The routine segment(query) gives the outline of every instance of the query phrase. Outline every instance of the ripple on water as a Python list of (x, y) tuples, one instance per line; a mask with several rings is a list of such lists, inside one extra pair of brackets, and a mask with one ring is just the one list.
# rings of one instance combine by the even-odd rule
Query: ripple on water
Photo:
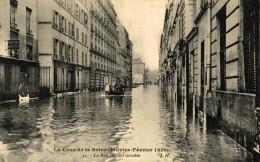
[[(53, 152), (54, 148), (74, 147), (117, 148), (130, 148), (134, 147), (145, 148), (165, 148), (169, 149), (170, 158), (160, 158), (160, 153), (155, 152), (149, 153), (140, 153), (143, 158), (89, 158), (88, 161), (142, 161), (146, 162), (159, 161), (230, 161), (248, 161), (252, 160), (252, 155), (228, 137), (218, 130), (200, 122), (196, 117), (198, 115), (188, 115), (185, 109), (174, 107), (174, 101), (166, 95), (164, 97), (157, 86), (138, 87), (134, 88), (131, 93), (127, 93), (124, 97), (108, 97), (100, 93), (83, 93), (58, 97), (52, 97), (46, 100), (41, 100), (23, 105), (18, 105), (12, 104), (0, 110), (0, 135), (1, 148), (7, 149), (4, 153), (0, 151), (0, 160), (16, 160), (21, 159), (27, 161), (32, 161), (36, 158), (40, 161), (83, 161), (82, 153), (61, 153)], [(2, 126), (10, 124), (14, 126), (9, 128)]]

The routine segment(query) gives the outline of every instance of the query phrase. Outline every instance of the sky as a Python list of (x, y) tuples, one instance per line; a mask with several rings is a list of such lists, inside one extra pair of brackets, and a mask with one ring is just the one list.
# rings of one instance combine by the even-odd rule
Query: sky
[(166, 6), (168, 0), (111, 0), (114, 6), (115, 10), (117, 14), (117, 17), (120, 21), (122, 25), (124, 25), (129, 34), (130, 39), (133, 44), (133, 58), (141, 58), (145, 62), (147, 67), (151, 70), (157, 70), (158, 68), (160, 41), (160, 37), (162, 33), (163, 29), (163, 25)]

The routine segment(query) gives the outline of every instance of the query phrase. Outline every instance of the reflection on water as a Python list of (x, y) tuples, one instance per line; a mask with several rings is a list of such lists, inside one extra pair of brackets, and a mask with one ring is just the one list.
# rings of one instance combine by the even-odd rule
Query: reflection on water
[[(9, 161), (13, 162), (22, 161), (121, 161), (150, 161), (245, 161), (251, 161), (253, 156), (224, 134), (212, 127), (196, 119), (195, 112), (187, 116), (187, 108), (178, 108), (170, 98), (161, 94), (160, 89), (156, 86), (151, 86), (145, 87), (141, 86), (127, 92), (125, 96), (106, 96), (101, 93), (85, 93), (60, 97), (54, 97), (21, 105), (11, 104), (0, 105), (0, 161)], [(134, 152), (126, 149), (137, 148)], [(148, 152), (141, 152), (137, 149), (143, 149)], [(151, 153), (146, 150), (152, 149)], [(110, 150), (100, 150), (99, 149), (109, 149)], [(96, 149), (97, 151), (93, 151), (92, 148)], [(134, 157), (125, 157), (129, 155)]]

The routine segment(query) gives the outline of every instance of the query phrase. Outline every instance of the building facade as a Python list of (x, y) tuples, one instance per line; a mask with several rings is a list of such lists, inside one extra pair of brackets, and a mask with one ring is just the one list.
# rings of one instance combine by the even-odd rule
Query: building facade
[(116, 74), (117, 70), (117, 64), (116, 59), (117, 51), (116, 49), (118, 41), (118, 35), (116, 31), (117, 27), (116, 23), (117, 15), (112, 4), (110, 0), (92, 0), (89, 1), (90, 7), (90, 61), (91, 68), (90, 75), (90, 90), (92, 91), (103, 90), (106, 84), (114, 82), (117, 78)]
[(197, 112), (200, 112), (217, 121), (223, 126), (227, 134), (237, 137), (236, 140), (241, 144), (250, 149), (255, 146), (259, 152), (258, 126), (255, 112), (259, 106), (259, 65), (259, 1), (255, 0), (246, 1), (240, 0), (175, 0), (169, 2), (166, 11), (164, 29), (161, 40), (160, 61), (160, 79), (162, 87), (166, 87), (171, 86), (172, 93), (176, 103), (186, 106), (188, 110), (195, 108)]
[(119, 38), (119, 42), (117, 59), (120, 69), (118, 69), (120, 72), (120, 78), (124, 83), (126, 87), (131, 87), (132, 85), (132, 51), (133, 45), (129, 38), (129, 35), (127, 31), (123, 25), (122, 26), (118, 20), (117, 23), (117, 30)]
[(38, 47), (37, 19), (36, 14), (37, 10), (36, 9), (37, 5), (35, 0), (2, 0), (0, 3), (0, 101), (11, 100), (16, 100), (19, 93), (25, 95), (29, 93), (30, 97), (35, 97), (39, 96), (39, 74)]
[(88, 29), (90, 25), (89, 18), (89, 1), (77, 0), (50, 0), (46, 1), (38, 1), (37, 5), (38, 11), (37, 15), (38, 21), (39, 45), (40, 76), (40, 84), (42, 92), (58, 93), (72, 91), (86, 90), (89, 86), (89, 72), (90, 68), (89, 57), (89, 40), (90, 34)]
[(140, 84), (144, 85), (146, 81), (145, 78), (146, 77), (145, 70), (145, 63), (143, 63), (140, 59), (140, 58), (136, 59), (133, 59), (132, 74), (133, 72), (133, 84)]
[(192, 0), (188, 1), (177, 1), (171, 0), (167, 5), (165, 16), (165, 20), (164, 24), (163, 33), (161, 36), (160, 53), (159, 59), (160, 69), (159, 78), (160, 76), (160, 82), (161, 86), (168, 89), (173, 96), (176, 103), (182, 103), (185, 105), (187, 102), (187, 84), (188, 86), (186, 71), (187, 65), (186, 67), (187, 59), (186, 53), (187, 51), (187, 43), (186, 39), (188, 35), (190, 30), (192, 29), (194, 25), (192, 17), (194, 13), (194, 3)]

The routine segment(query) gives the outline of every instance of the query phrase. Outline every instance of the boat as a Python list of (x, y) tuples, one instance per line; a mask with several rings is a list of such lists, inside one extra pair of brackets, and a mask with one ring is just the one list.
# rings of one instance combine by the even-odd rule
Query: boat
[(124, 88), (122, 86), (118, 86), (115, 88), (111, 87), (113, 86), (107, 85), (107, 87), (105, 89), (105, 94), (108, 95), (124, 95)]
[(124, 91), (110, 91), (105, 93), (108, 95), (124, 95)]

